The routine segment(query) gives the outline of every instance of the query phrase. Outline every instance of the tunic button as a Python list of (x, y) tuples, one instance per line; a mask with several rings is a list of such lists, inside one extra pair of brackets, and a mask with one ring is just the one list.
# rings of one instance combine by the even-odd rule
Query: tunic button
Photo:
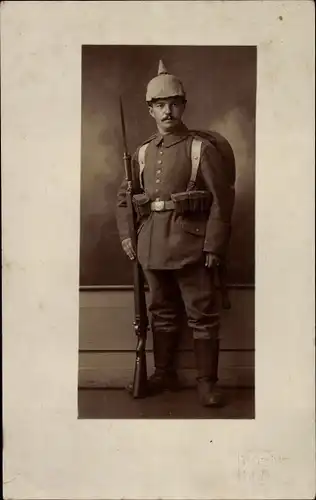
[(157, 174), (160, 174), (161, 172), (161, 170), (159, 168), (157, 171)]
[(160, 151), (160, 155), (163, 155), (163, 151)]
[(156, 183), (160, 183), (160, 180), (158, 179), (157, 178)]
[(162, 160), (160, 160), (159, 159), (158, 164), (162, 164)]

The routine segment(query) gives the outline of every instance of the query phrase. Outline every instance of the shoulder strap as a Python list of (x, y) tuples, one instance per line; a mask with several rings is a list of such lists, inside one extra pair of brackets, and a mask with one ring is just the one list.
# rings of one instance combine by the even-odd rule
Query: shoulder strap
[(143, 188), (142, 176), (144, 168), (145, 168), (145, 154), (149, 143), (144, 143), (139, 149), (138, 154), (139, 172), (139, 179), (141, 187)]
[(202, 142), (201, 140), (194, 137), (192, 141), (191, 148), (191, 176), (189, 181), (188, 188), (189, 189), (195, 186), (196, 179), (199, 166), (200, 162), (201, 152)]

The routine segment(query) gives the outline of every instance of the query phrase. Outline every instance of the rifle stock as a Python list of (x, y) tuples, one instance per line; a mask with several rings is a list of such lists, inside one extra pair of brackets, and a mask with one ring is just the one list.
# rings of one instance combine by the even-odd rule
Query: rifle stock
[(134, 329), (137, 339), (135, 364), (134, 368), (133, 389), (132, 394), (134, 398), (144, 398), (147, 394), (147, 372), (146, 349), (146, 345), (148, 325), (148, 321), (146, 303), (146, 299), (144, 287), (144, 280), (143, 273), (137, 258), (135, 258), (133, 263), (134, 269)]
[[(134, 301), (134, 329), (137, 339), (135, 364), (134, 368), (133, 387), (132, 394), (134, 398), (142, 398), (146, 396), (147, 392), (147, 373), (146, 350), (146, 346), (148, 323), (146, 300), (144, 285), (144, 276), (140, 265), (136, 256), (133, 262)], [(128, 152), (127, 147), (125, 125), (122, 102), (120, 98), (120, 108), (122, 131), (124, 146), (124, 153), (123, 157), (125, 172), (125, 176), (127, 184), (126, 197), (129, 225), (129, 231), (135, 253), (137, 254), (137, 219), (133, 205), (133, 179), (132, 172), (131, 157)]]

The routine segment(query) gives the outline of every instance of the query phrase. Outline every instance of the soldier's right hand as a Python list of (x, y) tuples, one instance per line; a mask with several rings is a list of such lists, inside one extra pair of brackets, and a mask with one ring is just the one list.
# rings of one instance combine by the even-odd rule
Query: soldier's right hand
[(127, 238), (123, 240), (122, 241), (122, 247), (127, 256), (132, 260), (134, 260), (136, 256), (135, 251), (133, 247), (131, 238)]

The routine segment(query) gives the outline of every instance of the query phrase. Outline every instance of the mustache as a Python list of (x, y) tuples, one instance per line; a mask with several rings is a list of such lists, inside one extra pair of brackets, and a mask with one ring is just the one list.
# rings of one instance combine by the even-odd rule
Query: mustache
[(171, 120), (175, 119), (170, 115), (167, 116), (162, 119), (162, 122), (170, 120)]

